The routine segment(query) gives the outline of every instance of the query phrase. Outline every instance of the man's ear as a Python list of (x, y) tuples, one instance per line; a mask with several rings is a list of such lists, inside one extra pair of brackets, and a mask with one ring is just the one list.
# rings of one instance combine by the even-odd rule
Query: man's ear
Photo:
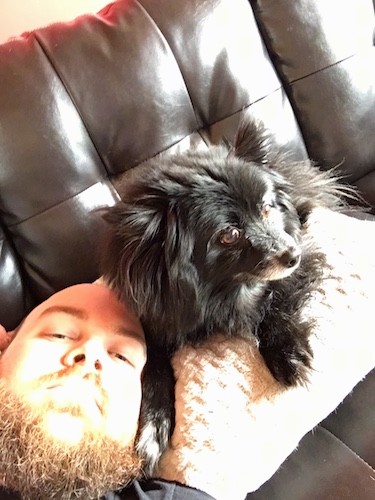
[(11, 340), (12, 336), (12, 332), (7, 332), (3, 326), (4, 325), (0, 325), (0, 352), (4, 350), (9, 344)]

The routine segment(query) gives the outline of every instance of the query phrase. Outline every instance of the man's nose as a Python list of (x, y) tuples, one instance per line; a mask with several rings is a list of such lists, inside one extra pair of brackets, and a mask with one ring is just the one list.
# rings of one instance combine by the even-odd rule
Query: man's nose
[(100, 370), (102, 369), (102, 365), (101, 361), (97, 358), (92, 362), (89, 361), (88, 358), (85, 353), (79, 353), (81, 354), (76, 354), (73, 359), (73, 363), (76, 364), (87, 364), (93, 366), (96, 370)]
[(93, 371), (101, 371), (103, 368), (103, 362), (105, 354), (102, 346), (92, 343), (86, 342), (88, 343), (83, 343), (75, 347), (68, 352), (65, 357), (65, 364), (72, 367), (78, 365), (88, 370)]

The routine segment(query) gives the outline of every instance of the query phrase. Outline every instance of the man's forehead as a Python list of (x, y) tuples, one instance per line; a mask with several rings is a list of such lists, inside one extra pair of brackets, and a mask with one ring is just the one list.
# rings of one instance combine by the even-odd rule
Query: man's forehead
[(64, 289), (51, 296), (32, 310), (24, 320), (21, 330), (24, 331), (32, 327), (45, 317), (61, 314), (69, 315), (79, 320), (89, 320), (91, 316), (94, 321), (110, 324), (113, 331), (117, 334), (125, 336), (131, 336), (139, 340), (144, 344), (144, 335), (143, 328), (138, 318), (129, 310), (125, 304), (119, 301), (114, 291), (105, 286), (96, 284), (87, 283), (72, 286)]
[[(117, 319), (115, 322), (107, 324), (109, 334), (133, 338), (145, 344), (143, 329), (138, 321), (133, 321), (133, 317), (129, 318), (124, 311), (123, 318)], [(90, 320), (90, 311), (82, 307), (60, 304), (62, 305), (55, 304), (42, 309), (39, 314), (37, 319), (41, 319), (48, 316), (61, 314), (66, 315), (81, 321), (86, 321)]]
[(44, 309), (43, 309), (39, 315), (39, 319), (40, 318), (56, 313), (63, 313), (77, 318), (83, 320), (89, 320), (89, 313), (85, 310), (78, 307), (61, 305), (52, 305)]

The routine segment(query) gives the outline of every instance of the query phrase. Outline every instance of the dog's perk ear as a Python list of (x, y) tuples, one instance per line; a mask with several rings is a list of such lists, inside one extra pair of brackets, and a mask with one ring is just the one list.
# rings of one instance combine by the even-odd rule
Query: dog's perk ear
[(162, 343), (178, 342), (177, 334), (182, 325), (189, 323), (189, 319), (197, 321), (193, 305), (196, 301), (197, 287), (196, 270), (192, 263), (193, 243), (180, 218), (171, 206), (168, 195), (156, 197), (146, 196), (142, 200), (138, 198), (134, 203), (120, 202), (106, 211), (103, 216), (109, 226), (108, 238), (102, 251), (101, 272), (105, 278), (141, 319), (146, 317), (149, 330), (164, 332), (165, 338), (153, 339)]
[(276, 158), (274, 151), (272, 136), (267, 131), (262, 122), (254, 119), (244, 118), (241, 121), (235, 137), (234, 146), (230, 154), (249, 162), (252, 162), (260, 164), (269, 165), (275, 162)]

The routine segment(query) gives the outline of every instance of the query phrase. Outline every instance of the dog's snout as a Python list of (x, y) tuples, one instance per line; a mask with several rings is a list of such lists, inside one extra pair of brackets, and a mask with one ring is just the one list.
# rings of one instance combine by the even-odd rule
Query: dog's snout
[(287, 268), (291, 268), (295, 267), (299, 264), (301, 257), (301, 253), (299, 249), (294, 247), (292, 247), (285, 251), (280, 255), (279, 260), (282, 265)]

